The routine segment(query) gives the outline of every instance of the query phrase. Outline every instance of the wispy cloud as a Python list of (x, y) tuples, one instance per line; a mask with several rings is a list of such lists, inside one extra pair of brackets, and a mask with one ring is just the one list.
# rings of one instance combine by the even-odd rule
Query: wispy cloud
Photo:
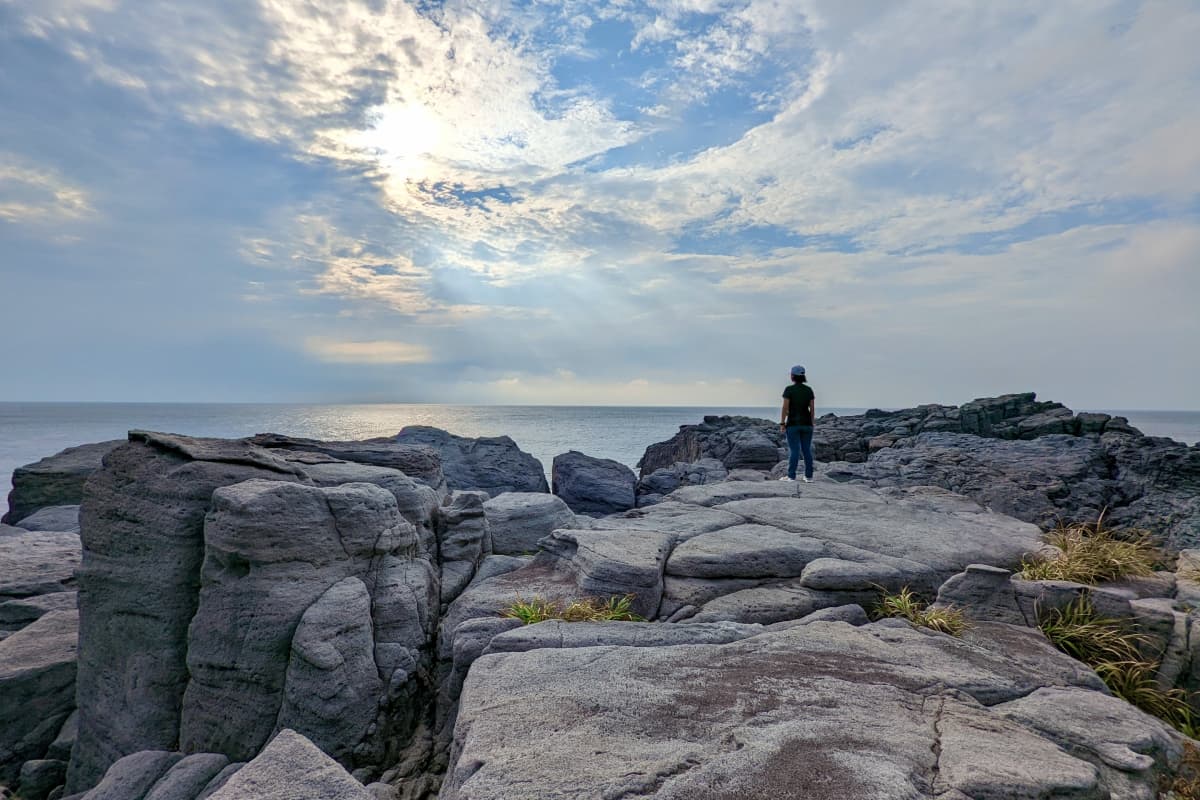
[(0, 221), (40, 225), (61, 224), (94, 214), (88, 193), (51, 169), (33, 166), (14, 156), (0, 153)]
[(340, 341), (317, 337), (311, 337), (306, 342), (306, 349), (323, 361), (353, 364), (382, 365), (391, 364), (415, 364), (426, 363), (432, 360), (432, 355), (427, 347), (404, 342), (392, 341)]

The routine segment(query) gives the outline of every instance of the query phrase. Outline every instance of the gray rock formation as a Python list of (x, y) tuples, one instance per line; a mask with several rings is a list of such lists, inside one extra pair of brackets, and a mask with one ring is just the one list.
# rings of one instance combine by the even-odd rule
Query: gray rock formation
[(144, 800), (195, 800), (218, 774), (229, 766), (229, 759), (223, 755), (211, 753), (195, 753), (184, 757), (172, 765), (152, 786), (146, 794)]
[[(817, 460), (831, 462), (826, 473), (835, 479), (860, 481), (876, 487), (938, 486), (962, 493), (994, 509), (1046, 526), (1060, 519), (1093, 521), (1106, 509), (1106, 520), (1113, 525), (1149, 529), (1175, 550), (1200, 544), (1200, 445), (1189, 447), (1167, 439), (1144, 436), (1123, 418), (1093, 413), (1075, 414), (1058, 403), (1037, 401), (1032, 392), (976, 400), (959, 407), (928, 405), (892, 412), (873, 410), (859, 416), (821, 416), (816, 425), (814, 444)], [(702, 424), (683, 426), (673, 439), (649, 446), (639, 464), (643, 480), (676, 462), (715, 457), (729, 467), (740, 458), (735, 444), (745, 438), (772, 438), (784, 452), (778, 428), (768, 421), (737, 417), (706, 417)], [(759, 467), (779, 475), (781, 469), (773, 462)], [(650, 503), (658, 496), (647, 492)]]
[(456, 598), (470, 582), (483, 558), (492, 552), (489, 526), (484, 505), (487, 494), (481, 491), (455, 491), (442, 511), (438, 530), (439, 544), (439, 559), (441, 567), (441, 604), (443, 608)]
[[(198, 605), (202, 561), (205, 557), (204, 522), (215, 489), (251, 479), (305, 481), (302, 471), (262, 449), (242, 442), (193, 438), (132, 431), (129, 442), (109, 452), (104, 467), (88, 481), (81, 509), (83, 560), (79, 580), (80, 594), (79, 680), (80, 722), (79, 736), (68, 774), (68, 793), (90, 788), (119, 757), (145, 750), (174, 751), (178, 746), (182, 697), (188, 681), (187, 653), (188, 629)], [(125, 680), (135, 673), (139, 681)]]
[(53, 531), (66, 532), (78, 534), (80, 530), (78, 505), (62, 505), (42, 508), (20, 520), (18, 527), (33, 531)]
[(268, 450), (248, 442), (134, 433), (89, 483), (83, 507), (83, 573), (79, 734), (67, 777), (70, 792), (91, 787), (118, 757), (147, 751), (208, 753), (239, 761), (250, 759), (284, 726), (302, 731), (333, 756), (369, 775), (398, 762), (432, 703), (433, 642), (438, 620), (439, 577), (434, 558), (445, 546), (437, 492), (393, 469), (282, 449)]
[(373, 800), (365, 788), (341, 767), (303, 736), (291, 730), (282, 730), (260, 754), (234, 774), (220, 789), (210, 796), (212, 800), (298, 800)]
[(76, 649), (78, 614), (74, 609), (52, 611), (0, 642), (0, 735), (0, 786), (13, 783), (23, 762), (43, 758), (75, 706)]
[(493, 497), (504, 492), (549, 492), (544, 467), (535, 457), (521, 450), (509, 436), (469, 438), (457, 436), (436, 428), (425, 426), (407, 426), (391, 440), (397, 443), (432, 447), (439, 455), (449, 488), (457, 490), (482, 491)]
[(636, 488), (638, 506), (650, 505), (661, 501), (663, 497), (683, 486), (698, 485), (723, 481), (729, 476), (729, 471), (721, 461), (713, 458), (705, 458), (693, 463), (678, 462), (668, 467), (662, 467), (639, 479)]
[(483, 507), (490, 529), (492, 552), (505, 555), (519, 555), (536, 552), (539, 540), (558, 529), (578, 528), (575, 515), (562, 499), (555, 495), (544, 493), (512, 492), (498, 495), (484, 502)]
[(81, 561), (81, 546), (79, 534), (49, 531), (32, 531), (0, 525), (0, 584), (0, 603), (9, 600), (72, 590), (76, 583), (75, 575)]
[(73, 610), (77, 608), (77, 593), (72, 591), (60, 591), (0, 602), (0, 630), (17, 630), (33, 622), (49, 612), (61, 610)]
[(56, 454), (16, 469), (12, 476), (13, 487), (8, 496), (9, 510), (0, 521), (9, 524), (16, 524), (42, 508), (80, 504), (83, 492), (83, 484), (89, 476), (100, 468), (105, 454), (124, 442), (117, 440), (67, 448)]
[(97, 785), (84, 795), (84, 800), (141, 800), (151, 791), (152, 787), (183, 759), (183, 755), (177, 752), (161, 751), (141, 751), (118, 759), (105, 773)]
[[(1095, 723), (1098, 708), (1110, 700), (1092, 672), (1039, 641), (1039, 634), (1012, 627), (1004, 647), (994, 649), (890, 622), (859, 627), (823, 622), (763, 634), (727, 644), (678, 648), (600, 647), (486, 655), (476, 662), (463, 688), (451, 768), (440, 797), (453, 800), (535, 796), (525, 787), (536, 786), (537, 796), (653, 796), (657, 798), (788, 796), (801, 786), (808, 798), (887, 797), (1101, 797), (1126, 786), (1153, 793), (1160, 775), (1180, 756), (1181, 736), (1140, 712), (1121, 706), (1126, 724), (1080, 742), (1075, 732)], [(1020, 699), (1045, 686), (1077, 693), (1090, 702), (1057, 704), (1051, 723), (1043, 713), (1026, 723)], [(1118, 768), (1109, 765), (1123, 753), (1145, 752), (1148, 735), (1154, 743), (1150, 762), (1127, 757)]]
[(637, 477), (628, 467), (614, 460), (591, 457), (577, 451), (571, 451), (554, 457), (552, 471), (553, 491), (573, 512), (596, 515), (606, 515), (631, 509), (635, 506)]
[[(308, 463), (321, 463), (320, 459), (313, 458), (311, 454), (322, 454), (335, 461), (345, 461), (395, 469), (429, 486), (443, 495), (447, 490), (446, 478), (438, 452), (432, 448), (421, 444), (403, 443), (387, 438), (379, 438), (360, 441), (323, 441), (285, 436), (278, 434), (259, 434), (247, 440), (253, 445), (273, 450), (295, 451), (279, 455), (290, 460)], [(300, 454), (309, 454), (306, 458)]]
[(1107, 524), (1149, 529), (1176, 549), (1200, 541), (1200, 450), (1164, 440), (1118, 434), (1072, 436), (1057, 434), (1030, 440), (1000, 440), (953, 433), (925, 433), (873, 453), (865, 463), (832, 463), (824, 471), (833, 480), (862, 482), (874, 487), (940, 486), (968, 496), (993, 509), (1049, 528), (1060, 520), (1094, 522), (1104, 512)]

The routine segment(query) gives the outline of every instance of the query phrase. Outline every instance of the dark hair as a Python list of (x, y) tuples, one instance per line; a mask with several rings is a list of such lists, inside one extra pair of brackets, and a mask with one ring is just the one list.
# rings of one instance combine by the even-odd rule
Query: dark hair
[(791, 377), (793, 383), (806, 383), (806, 375), (800, 374), (802, 375), (792, 375)]

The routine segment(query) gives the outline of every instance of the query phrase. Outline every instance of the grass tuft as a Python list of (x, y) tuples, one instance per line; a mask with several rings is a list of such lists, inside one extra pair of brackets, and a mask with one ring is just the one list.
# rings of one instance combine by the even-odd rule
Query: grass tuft
[(1095, 523), (1081, 523), (1057, 527), (1046, 536), (1046, 542), (1061, 549), (1061, 554), (1047, 559), (1027, 561), (1022, 564), (1021, 577), (1030, 580), (1061, 580), (1092, 585), (1100, 582), (1149, 575), (1163, 559), (1160, 549), (1154, 545), (1149, 533), (1141, 530), (1117, 530), (1106, 527), (1102, 518)]
[(906, 585), (895, 594), (883, 594), (876, 608), (877, 617), (892, 617), (905, 619), (914, 624), (954, 636), (959, 636), (965, 631), (967, 626), (965, 618), (961, 611), (953, 608), (930, 608), (915, 595)]
[(1194, 738), (1200, 731), (1189, 704), (1189, 694), (1180, 688), (1162, 689), (1155, 680), (1160, 664), (1143, 658), (1139, 648), (1146, 638), (1133, 630), (1127, 621), (1099, 616), (1089, 598), (1081, 597), (1064, 608), (1039, 614), (1039, 626), (1057, 649), (1089, 665), (1116, 696), (1171, 725), (1183, 733)]
[(574, 601), (565, 606), (537, 597), (527, 601), (519, 597), (503, 612), (502, 616), (521, 620), (526, 625), (553, 619), (558, 619), (570, 622), (631, 621), (643, 621), (643, 618), (632, 611), (632, 604), (636, 595), (628, 594), (623, 596), (616, 596), (603, 600), (595, 598), (586, 598)]

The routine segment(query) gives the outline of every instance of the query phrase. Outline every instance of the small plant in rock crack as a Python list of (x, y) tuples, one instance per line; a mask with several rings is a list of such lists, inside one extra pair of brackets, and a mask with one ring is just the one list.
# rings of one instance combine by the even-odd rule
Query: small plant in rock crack
[(1105, 526), (1103, 516), (1094, 523), (1082, 523), (1060, 526), (1046, 535), (1045, 542), (1058, 548), (1061, 553), (1052, 557), (1023, 562), (1021, 577), (1030, 580), (1065, 580), (1079, 583), (1092, 584), (1124, 578), (1150, 575), (1164, 560), (1163, 552), (1154, 544), (1150, 534), (1143, 530), (1118, 530)]
[(631, 594), (621, 596), (614, 596), (605, 600), (589, 598), (573, 601), (565, 606), (535, 596), (530, 602), (519, 598), (503, 612), (502, 616), (521, 620), (526, 625), (553, 619), (558, 619), (570, 622), (629, 621), (643, 621), (642, 617), (633, 612), (632, 607), (635, 596)]
[(1171, 725), (1188, 736), (1195, 737), (1200, 731), (1189, 703), (1189, 693), (1179, 688), (1163, 689), (1156, 681), (1159, 663), (1145, 658), (1140, 649), (1147, 637), (1134, 631), (1129, 621), (1100, 616), (1089, 598), (1083, 595), (1066, 606), (1038, 613), (1039, 627), (1057, 649), (1089, 665), (1116, 696)]
[(883, 593), (876, 609), (876, 617), (890, 617), (906, 619), (914, 624), (954, 636), (959, 636), (966, 630), (967, 624), (963, 613), (959, 610), (951, 607), (931, 608), (917, 597), (906, 585), (895, 594)]

